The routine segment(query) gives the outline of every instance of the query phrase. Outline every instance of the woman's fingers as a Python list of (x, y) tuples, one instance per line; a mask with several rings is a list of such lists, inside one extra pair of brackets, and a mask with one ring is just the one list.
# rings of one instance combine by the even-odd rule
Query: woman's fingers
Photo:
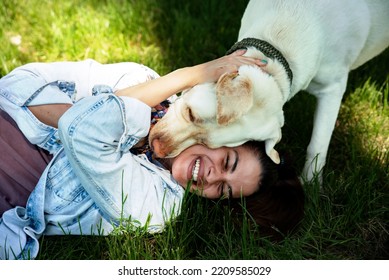
[(217, 73), (218, 76), (222, 75), (227, 72), (229, 73), (233, 72), (237, 72), (240, 66), (245, 65), (253, 65), (257, 66), (262, 67), (266, 66), (267, 62), (265, 60), (261, 60), (256, 58), (244, 56), (242, 55), (247, 51), (245, 50), (238, 50), (236, 51), (230, 55), (225, 56), (221, 58), (220, 57), (220, 62), (219, 67)]
[(244, 48), (242, 50), (238, 50), (233, 53), (205, 63), (198, 65), (194, 68), (197, 69), (197, 81), (195, 84), (206, 82), (216, 82), (220, 76), (226, 73), (232, 73), (237, 72), (240, 66), (245, 65), (254, 65), (259, 67), (263, 67), (268, 63), (264, 60), (251, 57), (243, 56), (246, 52)]
[(245, 49), (239, 49), (230, 54), (233, 56), (241, 56), (245, 53), (246, 53), (247, 50)]
[(233, 59), (238, 59), (235, 61), (237, 61), (239, 66), (246, 64), (251, 64), (259, 66), (265, 66), (267, 63), (267, 61), (263, 59), (253, 58), (254, 57), (243, 56), (246, 52), (248, 50), (244, 49), (239, 49), (241, 50), (237, 50), (231, 54), (226, 56), (226, 57), (230, 57)]

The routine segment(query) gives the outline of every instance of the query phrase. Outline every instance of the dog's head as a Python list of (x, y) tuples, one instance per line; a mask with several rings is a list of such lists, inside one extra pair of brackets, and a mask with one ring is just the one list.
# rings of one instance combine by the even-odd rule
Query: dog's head
[(279, 163), (279, 157), (274, 147), (281, 138), (281, 128), (284, 123), (284, 117), (282, 109), (284, 102), (281, 91), (274, 78), (258, 67), (245, 65), (240, 67), (238, 73), (228, 73), (221, 76), (217, 83), (200, 84), (184, 92), (170, 107), (168, 112), (155, 126), (151, 131), (149, 139), (156, 155), (160, 157), (173, 157), (193, 144), (204, 144), (211, 148), (215, 148), (223, 146), (237, 146), (249, 140), (265, 141), (266, 153), (274, 162)]

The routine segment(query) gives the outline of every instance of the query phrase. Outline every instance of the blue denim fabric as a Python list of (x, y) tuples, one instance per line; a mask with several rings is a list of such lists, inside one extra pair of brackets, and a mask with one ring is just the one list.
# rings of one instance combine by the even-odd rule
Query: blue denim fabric
[[(129, 152), (130, 148), (148, 133), (150, 122), (150, 108), (136, 99), (124, 97), (120, 98), (112, 94), (112, 89), (140, 82), (157, 77), (156, 73), (146, 67), (133, 63), (104, 66), (90, 60), (73, 63), (33, 64), (15, 70), (0, 80), (0, 108), (12, 116), (28, 139), (33, 143), (51, 152), (54, 156), (28, 200), (26, 207), (17, 207), (5, 212), (0, 219), (0, 259), (28, 259), (37, 257), (39, 249), (39, 238), (43, 235), (86, 234), (107, 235), (124, 218), (130, 218), (135, 225), (143, 226), (147, 223), (150, 232), (161, 231), (165, 222), (179, 214), (180, 206), (184, 191), (172, 178), (169, 172), (152, 163), (143, 155), (135, 156)], [(52, 103), (75, 103), (60, 119), (59, 129), (42, 124), (29, 110), (27, 106)], [(98, 85), (95, 81), (108, 81), (107, 85)], [(75, 77), (79, 79), (74, 82), (69, 79)]]

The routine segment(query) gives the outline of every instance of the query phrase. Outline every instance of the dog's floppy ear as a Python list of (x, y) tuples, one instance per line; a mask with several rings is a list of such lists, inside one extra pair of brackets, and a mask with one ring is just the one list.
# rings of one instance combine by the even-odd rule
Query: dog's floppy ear
[(274, 163), (279, 164), (280, 162), (280, 157), (278, 152), (274, 149), (275, 145), (279, 142), (280, 139), (273, 138), (271, 139), (265, 140), (265, 147), (266, 153)]
[(216, 85), (217, 109), (217, 123), (220, 125), (226, 125), (234, 121), (249, 110), (253, 104), (253, 94), (252, 90), (253, 86), (249, 79), (239, 75), (238, 73), (226, 73), (220, 77)]

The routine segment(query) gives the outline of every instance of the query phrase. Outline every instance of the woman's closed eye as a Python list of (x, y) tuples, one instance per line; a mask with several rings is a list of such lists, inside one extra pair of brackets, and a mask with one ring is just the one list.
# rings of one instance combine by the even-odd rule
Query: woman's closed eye
[(230, 159), (229, 155), (228, 153), (225, 160), (224, 169), (226, 172), (228, 169), (228, 167)]
[(219, 191), (220, 195), (219, 198), (221, 199), (225, 198), (224, 184), (225, 186), (224, 182), (221, 182), (219, 185)]
[[(230, 171), (232, 174), (235, 170), (239, 161), (239, 155), (237, 151), (235, 150), (233, 151), (235, 158), (236, 159), (231, 161), (231, 158), (230, 153), (227, 153), (226, 157), (224, 161), (224, 165), (223, 167), (224, 171), (226, 171), (230, 170)], [(232, 164), (230, 163), (233, 162)], [(233, 157), (232, 158), (233, 160)], [(232, 166), (229, 166), (230, 165)]]
[(229, 186), (223, 182), (219, 185), (220, 199), (228, 199), (232, 198), (232, 190), (231, 186)]

